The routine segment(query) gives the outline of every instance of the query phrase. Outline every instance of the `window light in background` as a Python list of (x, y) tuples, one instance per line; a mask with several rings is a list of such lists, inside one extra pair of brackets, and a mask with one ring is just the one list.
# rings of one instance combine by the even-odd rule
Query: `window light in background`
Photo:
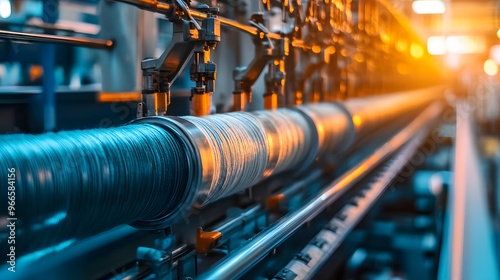
[(429, 54), (434, 55), (443, 55), (447, 53), (446, 42), (445, 37), (443, 36), (430, 36), (427, 41), (427, 47)]
[(498, 64), (500, 65), (500, 45), (495, 45), (490, 48), (490, 58)]
[(418, 14), (441, 14), (445, 13), (446, 9), (445, 3), (443, 1), (439, 0), (415, 0), (412, 4), (412, 8), (415, 13)]
[(427, 46), (428, 52), (432, 55), (457, 54), (475, 54), (484, 53), (487, 49), (487, 44), (485, 38), (482, 36), (430, 36), (427, 41)]

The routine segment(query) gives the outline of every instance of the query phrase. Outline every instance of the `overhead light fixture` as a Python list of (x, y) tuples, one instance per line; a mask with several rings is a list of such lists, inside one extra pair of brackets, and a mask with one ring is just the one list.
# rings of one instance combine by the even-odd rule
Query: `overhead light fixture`
[(440, 0), (415, 0), (412, 4), (413, 11), (417, 14), (442, 14), (446, 11), (446, 7), (444, 2)]
[(428, 52), (432, 55), (443, 55), (447, 53), (446, 38), (447, 37), (441, 36), (430, 36), (427, 41), (427, 48)]
[(481, 36), (468, 36), (465, 35), (461, 36), (430, 36), (427, 41), (427, 48), (428, 52), (432, 55), (457, 54), (479, 54), (483, 53), (487, 51), (487, 43), (485, 37)]

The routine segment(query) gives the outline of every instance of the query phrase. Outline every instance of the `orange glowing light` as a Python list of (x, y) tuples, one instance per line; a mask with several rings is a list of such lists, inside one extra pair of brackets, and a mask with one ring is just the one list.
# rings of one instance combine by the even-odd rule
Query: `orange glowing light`
[(396, 47), (397, 51), (402, 52), (406, 51), (408, 47), (408, 46), (407, 42), (402, 40), (398, 40), (396, 44)]
[(398, 73), (404, 75), (410, 74), (409, 73), (409, 68), (407, 64), (402, 63), (398, 63), (396, 68)]
[(43, 67), (39, 65), (32, 65), (29, 70), (29, 73), (30, 81), (33, 81), (38, 79), (42, 77), (43, 75)]
[(97, 98), (99, 103), (100, 102), (119, 102), (140, 101), (142, 97), (141, 93), (133, 92), (99, 92)]
[(315, 46), (312, 46), (312, 49), (313, 53), (319, 54), (321, 51), (321, 47), (317, 45), (313, 45)]
[(326, 48), (324, 54), (324, 59), (327, 64), (330, 63), (330, 56), (335, 53), (335, 48), (331, 46), (330, 46)]
[(383, 31), (380, 35), (382, 42), (386, 43), (386, 44), (390, 43), (391, 39), (390, 35), (388, 33), (384, 32)]
[(362, 118), (358, 115), (354, 115), (352, 118), (354, 125), (357, 127), (361, 126), (362, 122)]
[(364, 62), (364, 58), (363, 54), (359, 53), (356, 53), (354, 57), (356, 61), (360, 63)]

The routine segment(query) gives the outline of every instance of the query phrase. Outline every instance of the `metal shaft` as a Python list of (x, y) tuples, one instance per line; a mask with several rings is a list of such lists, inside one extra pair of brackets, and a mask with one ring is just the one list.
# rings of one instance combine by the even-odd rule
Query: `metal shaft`
[(114, 44), (112, 40), (96, 39), (77, 37), (61, 36), (57, 35), (37, 34), (0, 30), (0, 38), (29, 42), (53, 43), (64, 44), (68, 44), (86, 47), (93, 48), (99, 48), (108, 49), (112, 48)]
[[(260, 31), (253, 27), (245, 24), (240, 23), (236, 21), (226, 18), (222, 17), (218, 17), (218, 18), (222, 24), (228, 27), (247, 33), (254, 36), (259, 35)], [(201, 20), (206, 18), (207, 16), (206, 14), (198, 11), (192, 10), (191, 9), (190, 13), (194, 18), (199, 19)], [(272, 39), (279, 39), (282, 37), (278, 34), (274, 33), (267, 33), (268, 37)]]

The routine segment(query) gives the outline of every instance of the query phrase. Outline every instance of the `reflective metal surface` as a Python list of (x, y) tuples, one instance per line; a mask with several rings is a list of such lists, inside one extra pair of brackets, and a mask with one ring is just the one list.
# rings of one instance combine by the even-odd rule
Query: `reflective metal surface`
[(255, 238), (223, 260), (213, 268), (201, 275), (199, 279), (233, 279), (241, 276), (250, 269), (253, 264), (259, 261), (294, 232), (302, 225), (320, 213), (350, 187), (361, 179), (403, 145), (410, 140), (417, 131), (428, 126), (432, 125), (434, 120), (438, 117), (442, 109), (442, 105), (438, 102), (433, 104), (408, 126), (373, 154), (330, 185), (321, 193), (308, 203), (298, 210), (286, 215), (275, 224), (263, 231)]

